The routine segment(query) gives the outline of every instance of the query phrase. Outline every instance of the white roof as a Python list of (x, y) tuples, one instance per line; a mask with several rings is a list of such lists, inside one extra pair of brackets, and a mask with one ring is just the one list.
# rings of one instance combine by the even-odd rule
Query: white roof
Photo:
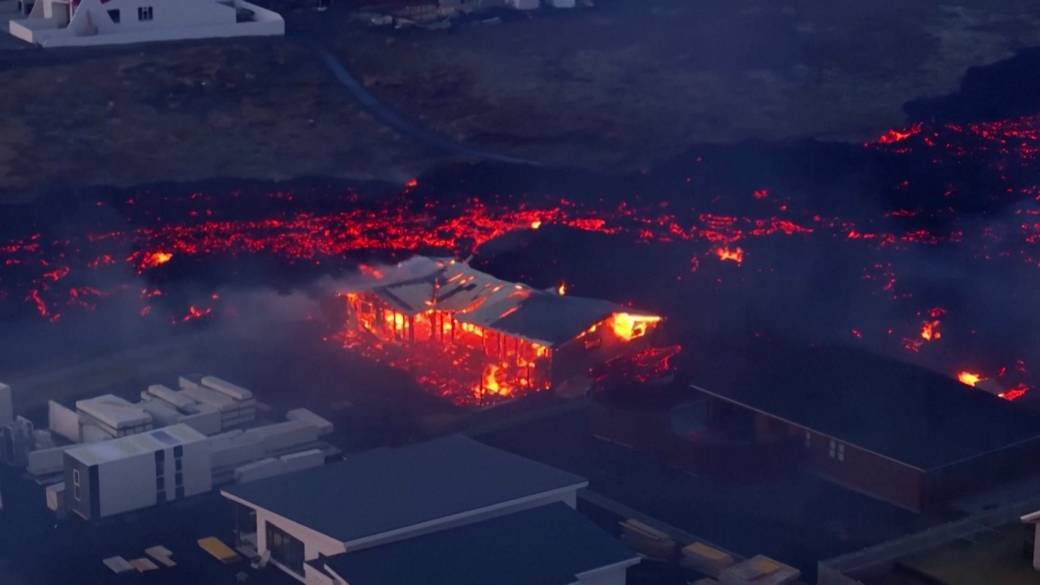
[(178, 424), (142, 433), (114, 439), (72, 447), (66, 451), (68, 455), (86, 465), (94, 465), (154, 452), (206, 440), (206, 437), (186, 424)]

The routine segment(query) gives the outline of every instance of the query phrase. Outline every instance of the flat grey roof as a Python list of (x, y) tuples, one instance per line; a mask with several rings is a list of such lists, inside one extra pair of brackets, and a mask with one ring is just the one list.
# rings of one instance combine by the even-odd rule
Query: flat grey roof
[(279, 515), (343, 542), (347, 542), (556, 490), (584, 487), (587, 481), (576, 475), (493, 448), (461, 435), (455, 435), (419, 444), (396, 448), (383, 448), (348, 457), (344, 462), (240, 485), (224, 488), (225, 494)]
[(350, 552), (312, 562), (325, 565), (352, 585), (568, 585), (575, 582), (579, 574), (623, 563), (635, 564), (639, 557), (565, 504), (554, 504), (354, 552)]

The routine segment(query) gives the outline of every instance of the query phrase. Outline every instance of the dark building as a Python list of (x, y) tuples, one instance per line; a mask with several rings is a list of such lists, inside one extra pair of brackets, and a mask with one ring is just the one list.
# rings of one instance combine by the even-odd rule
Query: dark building
[(973, 389), (943, 375), (919, 367), (850, 348), (828, 348), (802, 352), (762, 351), (742, 363), (729, 365), (715, 380), (697, 382), (691, 387), (709, 397), (707, 413), (712, 425), (748, 425), (758, 442), (797, 444), (807, 466), (841, 485), (915, 511), (939, 504), (943, 500), (1032, 470), (1036, 456), (1040, 453), (1040, 416), (984, 391)]

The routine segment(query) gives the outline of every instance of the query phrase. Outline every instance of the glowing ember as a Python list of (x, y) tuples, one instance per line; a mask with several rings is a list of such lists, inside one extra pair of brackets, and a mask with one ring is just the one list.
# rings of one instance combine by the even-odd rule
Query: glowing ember
[(734, 248), (720, 247), (715, 250), (716, 256), (722, 261), (734, 262), (739, 265), (743, 263), (744, 259), (744, 253), (743, 249), (739, 247)]
[[(173, 259), (174, 255), (173, 253), (162, 251), (155, 251), (144, 255), (138, 263), (138, 271), (141, 272), (145, 270), (152, 269), (168, 263)], [(134, 257), (133, 255), (127, 260), (133, 261)]]
[(960, 383), (973, 387), (984, 378), (980, 374), (968, 371), (961, 371), (957, 373), (957, 378)]
[(533, 220), (530, 225), (531, 229), (538, 230), (542, 225), (542, 221), (540, 220)]
[(566, 295), (567, 289), (566, 283), (561, 283), (557, 288), (557, 294), (561, 296)]

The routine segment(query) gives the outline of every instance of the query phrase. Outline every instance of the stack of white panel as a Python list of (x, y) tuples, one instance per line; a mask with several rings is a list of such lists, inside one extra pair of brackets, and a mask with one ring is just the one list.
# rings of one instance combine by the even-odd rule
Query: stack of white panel
[(202, 409), (209, 407), (220, 412), (222, 431), (243, 427), (255, 421), (256, 415), (256, 401), (251, 392), (235, 385), (211, 376), (205, 376), (199, 384), (181, 376), (179, 383), (182, 393), (199, 403)]
[(197, 402), (186, 395), (180, 392), (175, 391), (161, 384), (156, 384), (148, 387), (141, 395), (144, 400), (156, 399), (166, 403), (173, 408), (186, 415), (194, 414), (199, 412), (199, 406)]
[(283, 422), (245, 430), (244, 435), (258, 438), (264, 450), (267, 455), (275, 455), (287, 452), (318, 440), (320, 429), (301, 420)]

